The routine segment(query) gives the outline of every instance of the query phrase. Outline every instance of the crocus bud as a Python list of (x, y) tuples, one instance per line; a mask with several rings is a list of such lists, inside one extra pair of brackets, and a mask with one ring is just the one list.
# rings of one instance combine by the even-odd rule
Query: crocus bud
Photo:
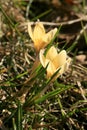
[(53, 38), (56, 32), (57, 32), (57, 28), (53, 29), (47, 33), (46, 34), (45, 29), (42, 23), (41, 22), (37, 22), (34, 28), (32, 27), (30, 23), (28, 23), (28, 31), (29, 35), (34, 43), (34, 46), (37, 52), (41, 51), (39, 50), (42, 49), (48, 45)]

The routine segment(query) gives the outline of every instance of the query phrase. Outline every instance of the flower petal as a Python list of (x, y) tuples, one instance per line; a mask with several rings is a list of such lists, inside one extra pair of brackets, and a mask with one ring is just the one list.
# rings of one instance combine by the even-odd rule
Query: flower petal
[(57, 50), (53, 45), (48, 51), (46, 57), (48, 59), (52, 61), (57, 55)]
[(56, 32), (57, 32), (57, 28), (54, 29), (45, 34), (44, 38), (43, 39), (46, 43), (50, 43), (50, 42), (53, 38)]
[(59, 56), (55, 57), (55, 61), (56, 59), (58, 61), (58, 65), (59, 67), (63, 65), (64, 64), (65, 64), (67, 56), (66, 52), (67, 51), (63, 50), (57, 55)]
[(33, 30), (30, 23), (28, 23), (28, 31), (29, 35), (34, 42)]
[(56, 69), (53, 63), (50, 61), (47, 68), (47, 78), (50, 78), (56, 71)]
[(44, 68), (45, 66), (45, 58), (43, 54), (44, 52), (44, 50), (40, 50), (39, 57), (41, 63)]
[(35, 42), (39, 41), (37, 40), (42, 41), (42, 39), (43, 39), (45, 34), (45, 30), (43, 24), (41, 22), (37, 22), (34, 29), (34, 40)]
[(68, 68), (70, 64), (71, 60), (71, 58), (68, 58), (64, 64), (60, 67), (59, 74), (61, 75), (66, 71), (67, 71)]
[(71, 62), (71, 58), (68, 58), (65, 63), (64, 68), (64, 70), (67, 70)]
[(59, 74), (59, 76), (63, 74), (65, 71), (65, 67), (66, 65), (65, 64), (61, 66), (58, 74)]
[(41, 63), (44, 68), (48, 65), (50, 61), (49, 60), (45, 58), (44, 53), (44, 48), (42, 51), (41, 49), (39, 55), (40, 61)]

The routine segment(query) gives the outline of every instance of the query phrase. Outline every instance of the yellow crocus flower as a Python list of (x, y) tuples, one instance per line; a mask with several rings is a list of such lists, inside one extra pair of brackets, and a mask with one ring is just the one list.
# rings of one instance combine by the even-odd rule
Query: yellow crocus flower
[(42, 23), (41, 22), (37, 22), (34, 28), (32, 27), (30, 23), (28, 23), (28, 32), (30, 36), (34, 43), (34, 46), (37, 52), (41, 51), (39, 50), (47, 46), (50, 42), (54, 36), (57, 31), (57, 28), (56, 28), (52, 30), (47, 33), (46, 34), (45, 29)]
[(57, 71), (58, 71), (57, 75), (53, 78), (56, 79), (57, 78), (64, 73), (67, 69), (69, 64), (70, 64), (71, 59), (70, 58), (69, 59), (65, 50), (62, 50), (59, 54), (57, 49), (57, 47), (56, 49), (53, 45), (48, 51), (46, 55), (47, 56), (44, 56), (44, 52), (45, 50), (44, 49), (40, 50), (39, 56), (40, 60), (41, 63), (44, 68), (47, 66), (47, 78), (49, 78)]

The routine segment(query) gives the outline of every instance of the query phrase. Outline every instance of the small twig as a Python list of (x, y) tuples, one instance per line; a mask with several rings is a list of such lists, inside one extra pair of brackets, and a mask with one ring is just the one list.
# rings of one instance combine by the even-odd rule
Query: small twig
[(84, 32), (87, 28), (87, 23), (80, 31), (79, 36), (78, 34), (75, 41), (78, 42), (78, 41), (80, 38), (80, 37)]
[(85, 96), (85, 91), (82, 89), (81, 84), (78, 80), (77, 82), (78, 86), (81, 92), (81, 96), (82, 94), (83, 99), (87, 101), (87, 98)]
[[(40, 22), (44, 25), (53, 26), (60, 26), (69, 25), (82, 21), (87, 21), (87, 15), (82, 17), (81, 17), (77, 19), (71, 20), (69, 21), (56, 23), (52, 22), (46, 22), (42, 21)], [(37, 23), (35, 22), (33, 22), (28, 21), (26, 22), (25, 22), (19, 26), (27, 26), (28, 24), (28, 22), (30, 22), (32, 26), (33, 25)]]
[(72, 66), (77, 69), (81, 70), (87, 73), (87, 68), (81, 65), (80, 64), (76, 65), (73, 64)]
[(28, 19), (29, 14), (29, 10), (31, 5), (33, 1), (34, 0), (29, 0), (29, 2), (27, 6), (26, 13), (26, 18)]

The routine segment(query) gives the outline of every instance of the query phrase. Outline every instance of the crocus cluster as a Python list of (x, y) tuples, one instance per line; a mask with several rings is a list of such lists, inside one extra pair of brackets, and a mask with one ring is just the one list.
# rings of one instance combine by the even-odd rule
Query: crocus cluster
[(36, 27), (32, 27), (30, 23), (28, 23), (28, 32), (31, 38), (34, 43), (34, 45), (36, 52), (40, 53), (39, 54), (39, 58), (40, 62), (45, 69), (46, 67), (47, 74), (47, 78), (49, 78), (58, 71), (58, 72), (55, 77), (54, 79), (58, 78), (61, 75), (67, 70), (69, 65), (71, 61), (70, 57), (69, 59), (65, 50), (63, 50), (58, 53), (58, 49), (54, 46), (51, 46), (49, 50), (47, 52), (45, 56), (44, 54), (46, 47), (50, 42), (53, 38), (56, 32), (57, 32), (57, 28), (52, 29), (52, 30), (47, 33), (46, 32), (44, 27), (42, 23), (41, 22), (37, 22), (35, 26)]

